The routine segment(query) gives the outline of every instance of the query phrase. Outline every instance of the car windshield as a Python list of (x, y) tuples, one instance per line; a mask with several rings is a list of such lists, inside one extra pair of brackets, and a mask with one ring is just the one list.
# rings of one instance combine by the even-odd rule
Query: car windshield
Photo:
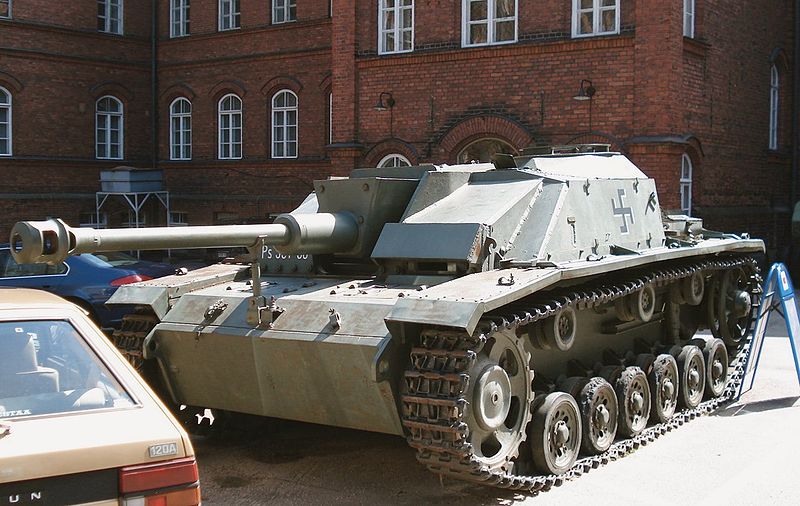
[(60, 320), (38, 321), (0, 321), (0, 419), (73, 412), (93, 409), (131, 406), (135, 403), (69, 321)]
[(90, 261), (100, 266), (107, 267), (116, 267), (129, 266), (140, 262), (137, 258), (122, 252), (101, 252), (103, 253), (87, 254), (83, 255)]

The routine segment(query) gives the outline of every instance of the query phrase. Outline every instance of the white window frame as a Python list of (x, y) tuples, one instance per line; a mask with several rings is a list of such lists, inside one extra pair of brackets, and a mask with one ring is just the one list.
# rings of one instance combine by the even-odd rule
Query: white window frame
[[(602, 0), (593, 0), (592, 8), (582, 9), (581, 7), (580, 0), (573, 0), (572, 27), (572, 38), (579, 38), (618, 34), (620, 33), (620, 0), (615, 0), (614, 6), (602, 6)], [(601, 31), (602, 11), (615, 10), (615, 26), (614, 30), (606, 31)], [(580, 33), (580, 20), (582, 12), (591, 12), (593, 23), (592, 32), (588, 33)]]
[(768, 146), (770, 150), (778, 150), (778, 137), (779, 107), (780, 78), (777, 65), (773, 64), (770, 70), (770, 94), (769, 125), (769, 142)]
[[(231, 160), (242, 159), (243, 153), (243, 103), (240, 97), (236, 94), (230, 93), (222, 97), (218, 103), (218, 159), (223, 160)], [(227, 109), (223, 110), (223, 104), (229, 98), (235, 98), (238, 102), (238, 109)], [(238, 115), (239, 119), (239, 127), (233, 126), (233, 118)], [(233, 140), (233, 134), (237, 129), (239, 132), (239, 142)], [(223, 141), (223, 131), (228, 131), (228, 141)], [(223, 119), (228, 118), (228, 127), (223, 126)], [(224, 147), (228, 147), (228, 154), (224, 153)], [(238, 153), (235, 153), (236, 146), (238, 146)]]
[(684, 4), (683, 33), (684, 37), (694, 38), (695, 34), (696, 5), (695, 0), (684, 0)]
[(690, 156), (684, 153), (681, 160), (680, 189), (680, 204), (682, 212), (687, 215), (691, 215), (692, 203), (692, 190), (693, 168)]
[[(178, 97), (172, 101), (169, 107), (170, 128), (169, 129), (169, 138), (170, 160), (192, 160), (192, 104), (186, 97)], [(188, 104), (188, 112), (182, 111), (176, 111), (177, 104)], [(178, 140), (176, 144), (176, 133)]]
[[(219, 0), (218, 5), (218, 31), (224, 31), (237, 30), (241, 28), (240, 5), (239, 0)], [(224, 13), (224, 6), (228, 6), (228, 13)]]
[(7, 14), (5, 15), (0, 15), (0, 19), (11, 19), (12, 17), (12, 7), (13, 3), (12, 0), (0, 0), (0, 4), (7, 4)]
[[(406, 157), (401, 154), (397, 153), (392, 153), (385, 156), (381, 159), (377, 165), (378, 168), (394, 168), (406, 166), (412, 166), (411, 162)], [(403, 163), (398, 165), (397, 163), (398, 161)], [(391, 162), (395, 162), (391, 165), (387, 165)]]
[(188, 226), (188, 213), (184, 211), (170, 211), (168, 217), (168, 226)]
[[(410, 0), (410, 5), (403, 5), (405, 0), (395, 0), (394, 6), (386, 7), (386, 0), (378, 0), (378, 50), (379, 54), (392, 54), (412, 52), (414, 50), (415, 34), (415, 9), (414, 0)], [(411, 14), (411, 22), (410, 26), (401, 26), (404, 12), (410, 10)], [(409, 48), (403, 50), (402, 45), (404, 32), (410, 32), (411, 36)], [(388, 29), (384, 28), (387, 13), (391, 13), (394, 21), (394, 26)], [(388, 48), (384, 38), (388, 33), (394, 36), (394, 48)]]
[(0, 151), (0, 157), (9, 157), (13, 155), (13, 133), (12, 129), (13, 115), (13, 97), (9, 90), (1, 86), (0, 87), (0, 110), (6, 110), (7, 118), (6, 124), (7, 128), (7, 147), (7, 151)]
[[(511, 20), (511, 18), (495, 18), (496, 0), (487, 0), (487, 18), (479, 20), (474, 20), (470, 19), (470, 6), (473, 1), (480, 1), (478, 0), (462, 0), (462, 47), (475, 47), (516, 43), (518, 39), (518, 14), (519, 4), (518, 0), (514, 0), (514, 13), (513, 17), (514, 25), (514, 36), (512, 40), (496, 41), (496, 23), (503, 22)], [(470, 43), (470, 27), (478, 24), (487, 24), (487, 41), (480, 43)]]
[(136, 212), (130, 208), (127, 212), (127, 219), (120, 225), (124, 228), (141, 228), (146, 227), (147, 223), (147, 214), (141, 211), (138, 215), (138, 222), (137, 219)]
[[(296, 94), (292, 90), (284, 89), (274, 93), (271, 103), (272, 109), (272, 128), (271, 157), (275, 159), (285, 159), (298, 158), (299, 144), (299, 100)], [(294, 106), (276, 106), (277, 99), (284, 94), (288, 94), (294, 98)], [(294, 112), (294, 122), (290, 123), (287, 119), (288, 113)], [(288, 135), (289, 129), (293, 127), (295, 133), (294, 138), (290, 139)], [(287, 154), (291, 146), (295, 149), (293, 154)], [(277, 147), (281, 147), (282, 153), (276, 155)], [(280, 141), (277, 139), (279, 131), (282, 133)]]
[[(119, 99), (111, 95), (106, 95), (101, 97), (96, 101), (95, 108), (95, 135), (96, 159), (121, 160), (124, 158), (124, 105)], [(118, 105), (118, 110), (114, 111), (99, 111), (100, 102), (109, 99)], [(118, 123), (119, 139), (117, 143), (111, 143), (111, 134), (113, 130), (113, 120), (118, 118)], [(105, 134), (105, 141), (101, 144), (99, 134), (102, 128)], [(116, 145), (118, 148), (118, 156), (112, 156), (112, 148)]]
[(190, 0), (170, 0), (170, 37), (173, 38), (183, 37), (189, 35), (190, 31)]
[(280, 24), (294, 22), (297, 20), (296, 11), (296, 0), (272, 0), (272, 24)]
[[(103, 15), (98, 14), (98, 19), (103, 21), (103, 28), (98, 27), (100, 32), (112, 34), (122, 35), (124, 31), (123, 29), (124, 15), (124, 5), (123, 0), (98, 0), (98, 3), (103, 4)], [(111, 12), (112, 8), (116, 8), (118, 14), (117, 18), (112, 17)], [(117, 29), (115, 31), (113, 23), (116, 21), (117, 25)]]

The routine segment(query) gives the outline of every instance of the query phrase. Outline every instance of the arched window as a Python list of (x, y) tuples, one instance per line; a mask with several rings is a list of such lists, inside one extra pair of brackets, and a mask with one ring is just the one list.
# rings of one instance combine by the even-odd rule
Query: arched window
[(96, 158), (101, 159), (122, 159), (124, 155), (123, 150), (124, 133), (123, 130), (124, 123), (123, 110), (123, 106), (120, 100), (112, 96), (104, 96), (96, 101)]
[(680, 184), (680, 191), (681, 211), (687, 215), (691, 215), (692, 199), (692, 171), (693, 169), (691, 159), (687, 154), (682, 154)]
[(288, 90), (283, 90), (278, 92), (273, 96), (272, 103), (272, 158), (297, 158), (298, 133), (297, 131), (298, 117), (298, 100), (296, 95), (292, 92)]
[(192, 133), (191, 120), (191, 104), (188, 99), (180, 97), (174, 100), (170, 106), (170, 160), (191, 160), (191, 137)]
[(389, 154), (382, 158), (380, 162), (378, 163), (378, 167), (382, 168), (391, 167), (398, 167), (411, 166), (410, 161), (404, 156), (400, 154)]
[(501, 153), (514, 155), (517, 154), (517, 150), (507, 143), (499, 139), (485, 138), (473, 142), (460, 151), (457, 158), (459, 163), (491, 162), (491, 158), (494, 154)]
[(12, 156), (12, 95), (4, 88), (0, 86), (0, 156)]
[(219, 132), (218, 139), (219, 143), (218, 156), (219, 159), (242, 159), (242, 103), (240, 98), (234, 94), (229, 94), (222, 97), (219, 102), (218, 117)]
[(779, 106), (779, 93), (780, 89), (779, 74), (777, 66), (774, 63), (771, 67), (770, 94), (769, 128), (769, 149), (774, 150), (778, 149), (778, 128)]

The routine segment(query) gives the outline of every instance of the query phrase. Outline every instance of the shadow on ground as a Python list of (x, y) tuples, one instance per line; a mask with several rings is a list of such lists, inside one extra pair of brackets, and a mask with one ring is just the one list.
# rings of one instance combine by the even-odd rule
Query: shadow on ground
[(800, 400), (800, 396), (791, 396), (787, 397), (761, 400), (748, 403), (738, 404), (733, 405), (719, 411), (714, 415), (726, 417), (739, 416), (754, 413), (794, 407), (800, 407), (795, 405)]

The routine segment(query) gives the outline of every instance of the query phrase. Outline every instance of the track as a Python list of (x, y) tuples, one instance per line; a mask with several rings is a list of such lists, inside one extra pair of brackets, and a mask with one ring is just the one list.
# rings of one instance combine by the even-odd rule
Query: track
[[(403, 425), (409, 430), (408, 442), (417, 452), (417, 459), (434, 473), (502, 488), (536, 493), (545, 491), (628, 454), (700, 415), (709, 413), (731, 400), (736, 393), (742, 377), (747, 347), (745, 340), (732, 358), (725, 390), (721, 396), (703, 402), (695, 408), (678, 411), (668, 422), (652, 425), (634, 437), (617, 441), (603, 454), (579, 459), (572, 468), (563, 474), (529, 475), (527, 465), (511, 462), (507, 465), (487, 466), (476, 457), (476, 450), (468, 441), (469, 427), (465, 418), (465, 406), (470, 402), (465, 395), (470, 381), (469, 370), (483, 344), (500, 330), (510, 330), (550, 317), (566, 305), (578, 310), (595, 308), (630, 294), (649, 284), (659, 287), (687, 277), (696, 272), (710, 273), (743, 266), (749, 273), (749, 292), (751, 296), (750, 323), (757, 312), (760, 281), (756, 261), (749, 256), (730, 256), (671, 265), (666, 268), (639, 274), (619, 282), (596, 281), (569, 291), (553, 291), (548, 293), (548, 299), (533, 300), (527, 307), (520, 308), (518, 303), (505, 310), (501, 309), (485, 316), (474, 335), (439, 329), (424, 330), (419, 343), (411, 352), (411, 368), (406, 372), (402, 416)], [(515, 452), (515, 457), (528, 449), (523, 448)]]

